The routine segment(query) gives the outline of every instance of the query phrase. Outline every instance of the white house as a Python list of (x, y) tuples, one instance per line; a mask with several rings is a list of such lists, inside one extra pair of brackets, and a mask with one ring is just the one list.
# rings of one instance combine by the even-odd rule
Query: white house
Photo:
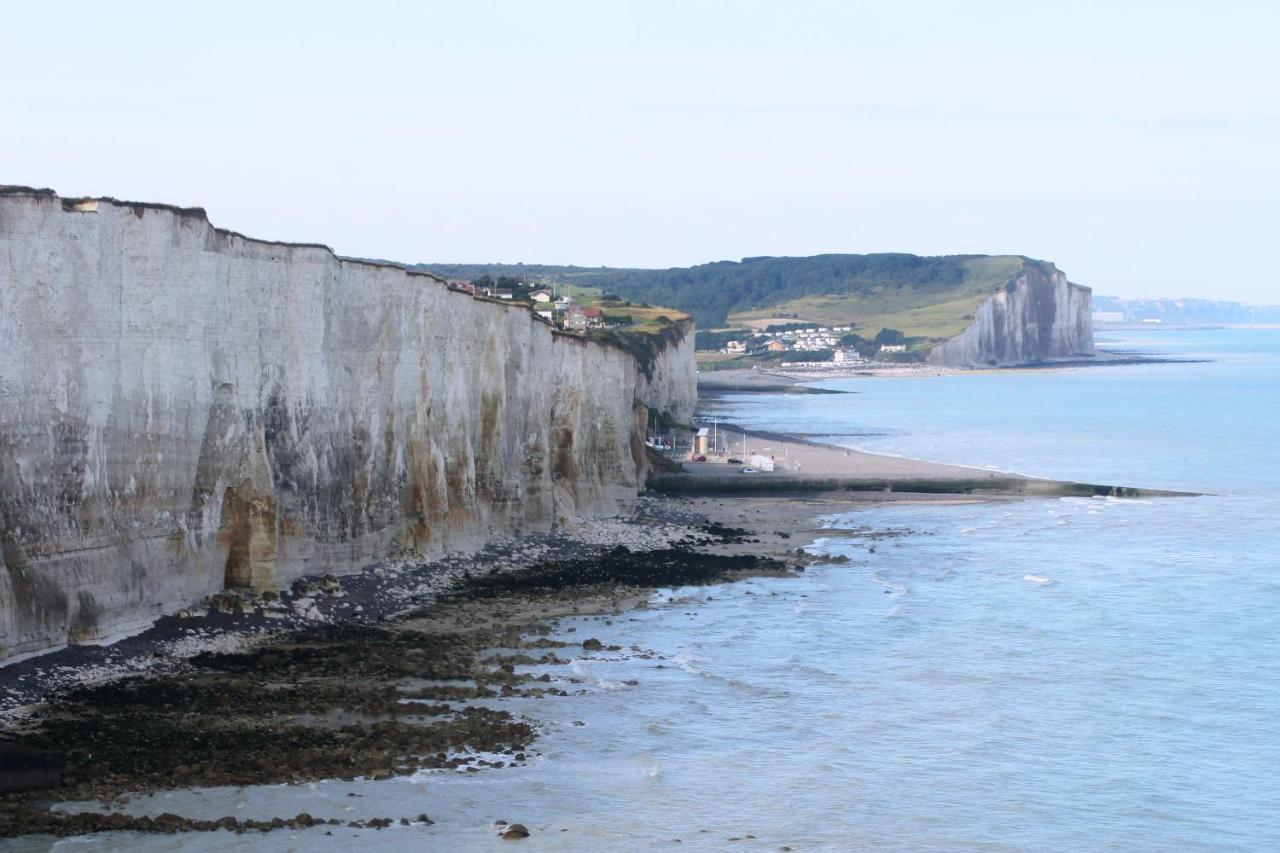
[(548, 303), (552, 301), (552, 297), (551, 293), (545, 290), (537, 290), (530, 293), (530, 298), (533, 302), (540, 303)]

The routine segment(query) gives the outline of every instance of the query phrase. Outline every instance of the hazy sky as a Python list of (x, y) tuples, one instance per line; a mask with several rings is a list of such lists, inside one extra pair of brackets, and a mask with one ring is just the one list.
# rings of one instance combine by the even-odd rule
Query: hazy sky
[(411, 261), (487, 261), (669, 266), (754, 255), (803, 255), (825, 252), (1020, 253), (1055, 261), (1073, 279), (1103, 293), (1129, 296), (1188, 295), (1280, 304), (1280, 278), (1272, 261), (1280, 228), (1280, 4), (1269, 2), (672, 2), (235, 3), (0, 3), (0, 182), (50, 186), (65, 195), (106, 195), (205, 207), (216, 224), (264, 238), (328, 243), (343, 254)]

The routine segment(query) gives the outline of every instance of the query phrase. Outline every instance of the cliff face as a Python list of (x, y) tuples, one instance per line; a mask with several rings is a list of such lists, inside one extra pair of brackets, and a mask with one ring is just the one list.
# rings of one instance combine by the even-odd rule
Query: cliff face
[(1011, 366), (1052, 359), (1094, 355), (1091, 315), (1091, 292), (1089, 288), (1070, 283), (1062, 272), (1028, 260), (1014, 279), (980, 305), (971, 324), (964, 332), (932, 349), (928, 356), (928, 363), (939, 366), (958, 367)]
[(628, 509), (643, 483), (646, 405), (687, 423), (696, 395), (691, 326), (672, 329), (644, 365), (623, 349), (556, 332), (523, 309), (474, 299), (435, 278), (396, 267), (341, 259), (323, 246), (270, 244), (213, 228), (202, 211), (101, 200), (66, 201), (47, 191), (0, 191), (0, 658), (131, 630), (226, 586), (272, 587), (309, 573), (352, 571), (399, 551), (430, 557), (478, 548), (494, 537), (543, 530), (574, 515), (609, 515)]

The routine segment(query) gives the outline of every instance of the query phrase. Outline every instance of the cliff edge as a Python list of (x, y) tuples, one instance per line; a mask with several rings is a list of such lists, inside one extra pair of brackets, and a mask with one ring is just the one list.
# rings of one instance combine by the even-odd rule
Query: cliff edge
[(970, 324), (963, 332), (932, 348), (927, 357), (928, 364), (940, 366), (973, 368), (1022, 365), (1054, 360), (1094, 356), (1091, 314), (1091, 289), (1068, 281), (1066, 275), (1049, 264), (1024, 259), (1020, 270), (1000, 291), (990, 296), (979, 305)]
[(275, 588), (305, 574), (351, 572), (395, 553), (427, 558), (477, 549), (494, 538), (548, 529), (571, 518), (626, 512), (645, 480), (644, 429), (650, 408), (687, 423), (697, 396), (691, 322), (682, 322), (651, 343), (643, 364), (626, 347), (559, 332), (524, 309), (473, 298), (434, 276), (391, 265), (343, 259), (324, 246), (264, 242), (211, 226), (203, 210), (102, 199), (65, 199), (48, 190), (0, 189), (0, 660), (73, 642), (96, 642), (143, 626), (225, 587)]

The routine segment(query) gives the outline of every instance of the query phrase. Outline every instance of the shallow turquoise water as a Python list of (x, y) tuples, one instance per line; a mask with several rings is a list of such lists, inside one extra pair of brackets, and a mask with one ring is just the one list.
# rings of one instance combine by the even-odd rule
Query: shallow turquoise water
[[(261, 849), (507, 849), (494, 835), (494, 819), (521, 821), (534, 830), (525, 850), (819, 849), (920, 850), (1267, 850), (1280, 848), (1280, 516), (1276, 427), (1280, 410), (1280, 332), (1133, 333), (1123, 347), (1211, 358), (1209, 363), (848, 381), (858, 395), (729, 399), (729, 417), (757, 427), (803, 431), (866, 449), (1061, 477), (1208, 491), (1212, 497), (1139, 501), (1068, 499), (952, 506), (896, 506), (859, 510), (830, 522), (901, 533), (878, 541), (829, 539), (820, 547), (852, 556), (851, 564), (813, 568), (803, 576), (664, 593), (652, 609), (604, 621), (583, 619), (563, 623), (564, 639), (591, 637), (655, 652), (661, 659), (618, 653), (550, 670), (555, 678), (581, 677), (582, 695), (506, 705), (545, 722), (540, 756), (527, 767), (469, 774), (435, 773), (410, 780), (175, 794), (137, 808), (213, 817), (245, 809), (257, 814), (311, 813), (351, 818), (428, 812), (440, 822), (429, 830), (283, 834), (254, 839)], [(225, 849), (239, 839), (214, 835), (181, 839), (192, 847)], [(146, 838), (128, 844), (139, 849), (170, 849), (173, 839)]]

